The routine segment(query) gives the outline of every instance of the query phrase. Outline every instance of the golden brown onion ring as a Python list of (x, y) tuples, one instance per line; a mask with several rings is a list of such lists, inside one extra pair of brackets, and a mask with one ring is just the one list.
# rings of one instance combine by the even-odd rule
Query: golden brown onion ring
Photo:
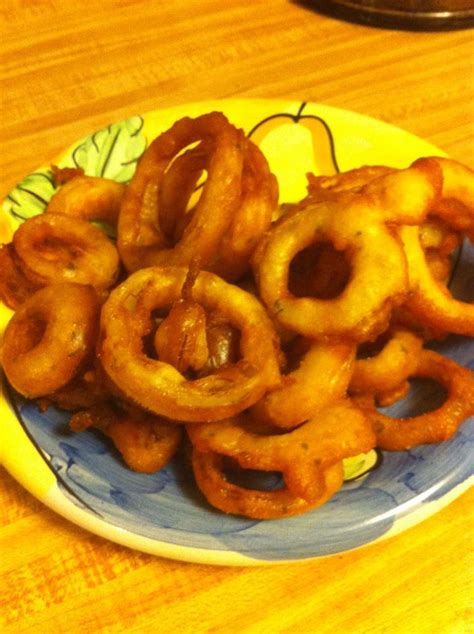
[(171, 365), (147, 356), (143, 349), (143, 338), (151, 332), (151, 316), (153, 311), (170, 305), (179, 298), (188, 269), (176, 267), (151, 267), (134, 273), (111, 293), (102, 310), (102, 333), (99, 345), (99, 352), (104, 368), (112, 380), (125, 395), (148, 410), (175, 420), (190, 421), (217, 420), (236, 413), (252, 405), (270, 388), (278, 384), (280, 377), (277, 358), (278, 350), (275, 331), (263, 308), (257, 299), (237, 287), (232, 286), (213, 274), (204, 271), (199, 274), (193, 286), (193, 299), (209, 312), (217, 312), (240, 331), (240, 348), (242, 357), (238, 362), (211, 375), (195, 380), (188, 380)]
[(126, 189), (126, 185), (109, 179), (82, 175), (78, 175), (69, 180), (57, 190), (51, 198), (46, 209), (46, 213), (59, 213), (87, 220), (101, 220), (112, 226), (116, 226), (122, 200)]
[(196, 146), (177, 156), (169, 166), (163, 175), (158, 192), (159, 200), (159, 224), (166, 237), (173, 242), (178, 242), (182, 236), (185, 228), (191, 219), (194, 209), (192, 205), (196, 200), (190, 201), (198, 191), (198, 183), (202, 175), (207, 170), (212, 151), (212, 144), (203, 140)]
[(296, 369), (283, 377), (282, 385), (275, 389), (270, 391), (252, 407), (252, 413), (255, 418), (260, 419), (282, 428), (291, 428), (315, 416), (318, 411), (340, 400), (345, 397), (354, 366), (355, 352), (355, 346), (347, 344), (327, 345), (315, 342), (311, 345)]
[(85, 220), (76, 218), (73, 223), (67, 215), (54, 213), (36, 215), (25, 221), (17, 230), (13, 238), (13, 244), (22, 270), (27, 277), (39, 285), (62, 282), (71, 282), (81, 284), (89, 284), (100, 290), (106, 289), (115, 283), (119, 272), (119, 259), (117, 249), (102, 231)]
[[(283, 326), (306, 337), (319, 339), (336, 338), (364, 341), (372, 338), (384, 330), (393, 307), (403, 302), (407, 287), (407, 280), (405, 259), (400, 243), (383, 223), (373, 217), (370, 209), (357, 199), (351, 199), (346, 203), (329, 201), (305, 208), (283, 218), (274, 226), (267, 239), (260, 244), (256, 260), (256, 275), (261, 297), (268, 309)], [(292, 259), (300, 252), (319, 241), (330, 242), (339, 250), (344, 251), (351, 263), (353, 274), (341, 294), (329, 300), (312, 297), (296, 297), (288, 289), (289, 272)]]
[[(440, 194), (441, 176), (412, 165), (409, 169), (392, 172), (370, 181), (359, 193), (341, 193), (317, 204), (312, 204), (283, 216), (274, 226), (268, 237), (261, 242), (254, 256), (254, 263), (261, 296), (268, 309), (283, 326), (308, 337), (350, 339), (356, 341), (370, 340), (383, 331), (393, 308), (403, 301), (407, 288), (407, 275), (404, 255), (398, 240), (389, 228), (392, 223), (416, 224), (424, 219)], [(318, 242), (330, 242), (336, 250), (345, 252), (352, 265), (353, 273), (347, 285), (339, 296), (328, 301), (312, 297), (294, 297), (288, 287), (291, 260), (300, 252)]]
[(278, 186), (275, 176), (271, 173), (266, 159), (258, 147), (252, 143), (249, 139), (245, 139), (240, 205), (233, 218), (229, 228), (224, 235), (218, 251), (217, 259), (212, 265), (210, 269), (227, 280), (234, 281), (242, 277), (249, 269), (251, 256), (264, 233), (270, 226), (273, 214), (278, 205)]
[(360, 358), (356, 360), (353, 374), (350, 383), (350, 391), (354, 393), (369, 392), (374, 394), (378, 403), (381, 396), (385, 403), (384, 394), (396, 389), (400, 394), (401, 386), (417, 367), (423, 343), (422, 339), (408, 330), (395, 327), (387, 336), (388, 338), (382, 348), (376, 355), (366, 358)]
[(399, 234), (402, 240), (408, 266), (409, 292), (405, 306), (421, 325), (434, 331), (449, 332), (469, 336), (474, 336), (474, 304), (461, 301), (454, 298), (445, 284), (434, 276), (420, 242), (418, 227), (403, 226), (399, 228)]
[[(419, 230), (414, 227), (400, 227), (399, 232), (403, 243), (408, 265), (409, 285), (409, 295), (402, 311), (402, 319), (413, 321), (421, 331), (438, 336), (448, 332), (470, 336), (474, 335), (474, 304), (456, 300), (451, 294), (445, 284), (450, 270), (450, 263), (447, 258), (459, 243), (461, 238), (459, 232), (464, 231), (472, 240), (474, 236), (474, 172), (468, 168), (451, 159), (430, 157), (417, 160), (414, 166), (428, 174), (437, 174), (442, 183), (440, 194), (429, 210), (430, 215)], [(433, 239), (439, 243), (433, 244)]]
[(2, 354), (2, 365), (8, 380), (16, 390), (28, 398), (33, 398), (47, 395), (63, 387), (78, 373), (93, 351), (97, 335), (98, 325), (99, 304), (95, 291), (89, 286), (67, 283), (49, 285), (38, 291), (19, 307), (8, 324), (4, 334)]
[(318, 202), (326, 199), (336, 193), (351, 191), (358, 191), (376, 178), (394, 172), (395, 168), (379, 165), (371, 165), (357, 168), (340, 173), (331, 176), (308, 174), (308, 195), (312, 202)]
[(373, 396), (369, 395), (362, 395), (354, 400), (370, 419), (377, 438), (377, 444), (380, 448), (391, 451), (402, 451), (421, 444), (438, 443), (445, 441), (453, 436), (462, 422), (474, 413), (474, 375), (472, 371), (433, 351), (423, 349), (416, 371), (412, 373), (412, 377), (419, 377), (431, 379), (446, 388), (447, 396), (443, 404), (435, 410), (421, 415), (403, 419), (395, 419), (380, 412), (376, 409)]
[(229, 481), (226, 476), (223, 457), (213, 452), (203, 452), (193, 447), (192, 458), (193, 470), (196, 482), (199, 488), (211, 505), (226, 513), (234, 514), (257, 519), (274, 519), (288, 517), (304, 513), (327, 502), (341, 486), (343, 481), (343, 474), (342, 463), (335, 464), (321, 473), (322, 484), (319, 496), (310, 502), (294, 495), (287, 487), (270, 491), (264, 491), (245, 488)]
[[(243, 134), (231, 125), (223, 114), (215, 112), (200, 116), (195, 119), (183, 118), (154, 140), (142, 156), (126, 193), (121, 209), (118, 226), (118, 248), (127, 270), (133, 271), (146, 266), (163, 265), (187, 265), (193, 260), (203, 267), (213, 260), (220, 242), (239, 205), (243, 155), (242, 150)], [(167, 168), (173, 159), (187, 146), (203, 140), (213, 149), (208, 166), (208, 176), (195, 211), (179, 242), (173, 245), (160, 225), (159, 190)]]
[(0, 299), (10, 308), (14, 310), (30, 297), (40, 286), (27, 278), (23, 273), (17, 261), (12, 243), (8, 243), (0, 246)]
[(432, 213), (443, 219), (450, 227), (467, 235), (471, 241), (474, 241), (474, 171), (468, 167), (453, 159), (438, 157), (424, 157), (415, 162), (414, 166), (434, 175), (437, 171), (441, 175), (442, 183), (442, 188), (439, 200), (433, 205)]
[(282, 472), (286, 485), (293, 494), (309, 501), (314, 500), (320, 493), (320, 480), (315, 477), (315, 471), (326, 468), (340, 462), (345, 458), (369, 451), (375, 446), (375, 438), (369, 422), (365, 415), (348, 401), (341, 401), (318, 412), (314, 418), (285, 434), (262, 435), (252, 431), (252, 420), (245, 414), (221, 421), (187, 426), (188, 433), (194, 446), (202, 451), (209, 451), (234, 458), (242, 468)]

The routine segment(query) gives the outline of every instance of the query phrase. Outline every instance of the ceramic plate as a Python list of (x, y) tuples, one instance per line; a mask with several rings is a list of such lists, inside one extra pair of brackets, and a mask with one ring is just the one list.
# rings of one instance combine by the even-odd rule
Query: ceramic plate
[[(230, 565), (244, 565), (304, 560), (338, 554), (393, 535), (428, 517), (466, 490), (472, 479), (472, 443), (474, 439), (474, 419), (465, 422), (458, 434), (445, 444), (419, 447), (408, 452), (364, 455), (345, 464), (348, 480), (327, 505), (299, 517), (274, 521), (260, 521), (225, 515), (210, 508), (194, 486), (192, 477), (179, 458), (158, 474), (146, 475), (128, 471), (108, 441), (92, 430), (77, 435), (68, 432), (66, 415), (52, 408), (41, 414), (35, 406), (15, 394), (4, 381), (0, 410), (0, 460), (11, 474), (44, 503), (73, 522), (104, 537), (139, 550), (181, 560)], [(62, 166), (80, 165), (88, 175), (104, 176), (125, 182), (131, 178), (140, 155), (156, 135), (184, 115), (193, 116), (213, 110), (221, 110), (261, 146), (280, 182), (281, 202), (298, 200), (305, 195), (306, 172), (333, 173), (362, 165), (382, 163), (402, 168), (421, 155), (442, 154), (437, 148), (401, 130), (354, 113), (307, 103), (232, 100), (189, 105), (154, 112), (110, 125), (81, 140), (53, 162)], [(27, 176), (5, 199), (0, 220), (0, 241), (8, 241), (15, 226), (27, 217), (42, 212), (54, 189), (49, 166)], [(465, 295), (473, 290), (474, 253), (472, 247), (464, 246), (459, 257), (453, 281), (457, 296), (472, 300)], [(474, 343), (457, 337), (441, 343), (441, 351), (465, 365), (474, 366)], [(411, 400), (431, 401), (438, 396), (418, 387), (411, 392)], [(397, 414), (414, 405), (404, 401)], [(3, 308), (3, 325), (11, 314)]]

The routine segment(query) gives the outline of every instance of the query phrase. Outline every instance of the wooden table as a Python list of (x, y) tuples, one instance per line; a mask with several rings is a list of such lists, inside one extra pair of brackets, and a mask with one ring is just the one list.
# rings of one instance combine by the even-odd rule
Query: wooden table
[[(22, 176), (55, 157), (62, 149), (90, 131), (131, 115), (185, 102), (217, 98), (254, 97), (301, 99), (353, 110), (394, 124), (434, 143), (459, 160), (473, 165), (473, 31), (420, 32), (396, 31), (349, 23), (323, 15), (293, 1), (179, 0), (164, 3), (127, 0), (34, 0), (3, 0), (2, 32), (1, 195), (5, 195)], [(0, 626), (4, 632), (127, 632), (326, 633), (460, 634), (473, 631), (473, 592), (472, 493), (466, 493), (434, 517), (388, 541), (321, 561), (269, 567), (229, 568), (175, 562), (135, 552), (83, 531), (50, 511), (19, 486), (4, 470), (0, 470)]]

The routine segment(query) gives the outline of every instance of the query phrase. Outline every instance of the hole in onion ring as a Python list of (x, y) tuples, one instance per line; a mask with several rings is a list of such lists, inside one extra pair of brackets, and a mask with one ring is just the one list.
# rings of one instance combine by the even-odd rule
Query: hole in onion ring
[[(156, 350), (154, 341), (156, 332), (160, 325), (168, 315), (171, 309), (171, 304), (150, 311), (148, 331), (142, 339), (142, 350), (147, 357), (154, 360), (158, 360), (158, 354)], [(130, 301), (130, 305), (132, 305), (133, 301)]]
[(194, 188), (190, 195), (185, 208), (183, 217), (182, 217), (180, 222), (176, 223), (176, 227), (174, 232), (173, 239), (176, 244), (183, 236), (184, 231), (189, 223), (196, 208), (200, 200), (203, 189), (207, 181), (209, 174), (207, 169), (203, 169), (198, 177)]
[(297, 253), (290, 263), (288, 289), (296, 297), (313, 297), (321, 299), (333, 299), (341, 294), (348, 283), (352, 270), (351, 264), (345, 252), (336, 250), (330, 242), (322, 241), (308, 247)]
[(202, 191), (208, 177), (209, 148), (211, 144), (203, 142), (196, 142), (184, 148), (171, 160), (164, 173), (159, 193), (160, 205), (159, 218), (164, 234), (168, 241), (170, 247), (174, 247), (182, 238), (185, 230), (191, 219), (200, 199)]
[(77, 268), (77, 262), (84, 253), (84, 251), (79, 245), (71, 244), (60, 238), (53, 236), (46, 236), (32, 245), (38, 255), (46, 261), (53, 263), (67, 271), (75, 272)]
[(375, 340), (374, 341), (364, 342), (358, 347), (356, 355), (356, 359), (366, 359), (374, 357), (378, 355), (383, 349), (389, 341), (391, 336), (389, 332), (390, 331), (386, 331)]
[(201, 377), (206, 376), (222, 368), (234, 365), (239, 362), (242, 358), (240, 350), (240, 331), (227, 321), (217, 319), (212, 315), (208, 315), (207, 322), (206, 333), (209, 356), (205, 364), (197, 373), (197, 377)]
[(47, 327), (47, 323), (43, 316), (39, 315), (28, 315), (28, 317), (23, 320), (18, 324), (17, 349), (17, 355), (26, 353), (34, 349), (42, 340)]
[(289, 374), (299, 368), (302, 360), (309, 349), (311, 345), (311, 340), (299, 335), (286, 342), (282, 343), (281, 347), (284, 355), (284, 361), (283, 370), (285, 374)]
[(242, 468), (236, 461), (228, 457), (223, 457), (224, 474), (227, 481), (240, 487), (251, 490), (264, 491), (273, 491), (284, 488), (285, 484), (281, 473), (277, 471), (262, 471)]
[(409, 378), (410, 389), (407, 395), (392, 406), (388, 408), (378, 408), (381, 412), (393, 418), (410, 418), (423, 415), (436, 410), (442, 406), (447, 397), (447, 390), (439, 383), (431, 378), (419, 377)]
[[(242, 359), (240, 348), (241, 332), (228, 321), (222, 319), (219, 315), (206, 311), (206, 334), (208, 350), (208, 358), (205, 364), (197, 370), (190, 367), (181, 373), (188, 380), (194, 380), (208, 376), (222, 368), (229, 369)], [(162, 322), (169, 316), (171, 305), (152, 311), (150, 318), (150, 330), (142, 339), (143, 351), (148, 358), (156, 360), (160, 359), (156, 346), (156, 333)]]
[[(449, 282), (448, 283), (449, 291), (453, 298), (466, 303), (470, 303), (474, 302), (474, 283), (472, 272), (472, 256), (469, 255), (471, 251), (467, 249), (469, 241), (466, 239), (451, 255), (452, 268)], [(463, 255), (466, 257), (461, 257)]]

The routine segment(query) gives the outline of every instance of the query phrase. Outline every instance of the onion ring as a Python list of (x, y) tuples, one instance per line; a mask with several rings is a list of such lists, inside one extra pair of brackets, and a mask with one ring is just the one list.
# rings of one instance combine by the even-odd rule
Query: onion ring
[[(121, 209), (118, 226), (118, 248), (126, 268), (130, 271), (149, 266), (164, 265), (187, 265), (193, 260), (203, 267), (213, 260), (221, 239), (226, 231), (239, 204), (242, 167), (242, 146), (243, 134), (231, 125), (222, 113), (210, 113), (193, 119), (183, 118), (154, 140), (142, 156), (127, 190)], [(196, 209), (179, 242), (172, 246), (160, 224), (159, 189), (167, 167), (178, 153), (191, 144), (205, 139), (212, 148), (212, 155), (209, 160), (208, 176)]]
[(448, 332), (469, 336), (474, 336), (474, 305), (454, 298), (445, 284), (441, 282), (433, 275), (421, 244), (417, 227), (404, 226), (399, 228), (399, 234), (402, 240), (408, 266), (409, 286), (409, 295), (406, 302), (406, 307), (422, 326), (435, 331)]
[(37, 290), (39, 286), (27, 278), (23, 273), (16, 260), (15, 253), (12, 243), (8, 243), (0, 246), (0, 298), (6, 305), (13, 310), (17, 308)]
[(251, 256), (264, 233), (270, 226), (273, 214), (278, 205), (278, 186), (275, 176), (271, 173), (266, 159), (258, 147), (252, 143), (249, 139), (245, 139), (240, 205), (233, 218), (230, 227), (223, 237), (216, 261), (211, 265), (211, 270), (227, 280), (234, 281), (242, 277), (249, 269), (249, 263)]
[(115, 283), (119, 272), (119, 259), (117, 249), (102, 231), (85, 220), (77, 218), (72, 223), (70, 218), (64, 214), (48, 213), (38, 215), (28, 219), (16, 230), (13, 239), (14, 248), (24, 274), (31, 280), (41, 286), (52, 283), (69, 282), (92, 285), (98, 290), (107, 289)]
[(319, 202), (336, 193), (352, 191), (359, 191), (370, 182), (375, 179), (395, 171), (395, 169), (386, 166), (378, 165), (371, 165), (357, 168), (344, 172), (329, 176), (325, 175), (320, 175), (308, 174), (308, 196), (312, 202)]
[[(383, 331), (394, 307), (403, 303), (408, 284), (405, 258), (399, 242), (387, 225), (393, 223), (415, 224), (425, 218), (430, 208), (439, 197), (441, 178), (438, 174), (413, 166), (408, 169), (390, 173), (370, 181), (359, 193), (342, 193), (337, 196), (292, 212), (282, 217), (256, 251), (254, 262), (260, 294), (269, 311), (286, 327), (300, 334), (318, 339), (337, 338), (363, 341), (372, 339)], [(337, 250), (346, 251), (353, 266), (353, 275), (340, 295), (329, 301), (311, 297), (294, 297), (288, 288), (290, 262), (297, 253), (320, 241), (330, 242)]]
[[(439, 196), (430, 207), (429, 212), (432, 216), (440, 218), (445, 227), (440, 231), (440, 242), (439, 246), (441, 259), (423, 248), (426, 244), (427, 232), (419, 230), (415, 227), (402, 226), (398, 231), (403, 243), (408, 266), (409, 288), (409, 295), (403, 308), (418, 322), (421, 328), (428, 332), (439, 333), (449, 332), (469, 336), (474, 336), (474, 305), (466, 302), (459, 301), (452, 296), (443, 279), (449, 270), (449, 262), (443, 261), (442, 256), (448, 255), (452, 249), (456, 247), (460, 239), (457, 232), (464, 231), (472, 240), (474, 236), (474, 172), (454, 160), (434, 157), (427, 157), (414, 162), (416, 168), (441, 180), (442, 184)], [(428, 235), (433, 236), (433, 230), (428, 230)], [(450, 235), (449, 229), (454, 230)]]
[(468, 417), (474, 413), (474, 375), (472, 371), (457, 364), (451, 360), (431, 350), (423, 350), (419, 358), (418, 366), (412, 376), (432, 379), (446, 388), (448, 394), (444, 403), (435, 410), (421, 415), (403, 419), (392, 418), (378, 411), (375, 406), (373, 395), (363, 395), (354, 398), (356, 403), (370, 419), (377, 438), (377, 445), (384, 450), (393, 451), (402, 451), (422, 444), (439, 443), (447, 440), (454, 435), (462, 422)]
[(101, 220), (112, 226), (116, 226), (120, 210), (121, 203), (126, 189), (126, 185), (109, 179), (82, 175), (77, 175), (69, 180), (53, 194), (46, 208), (46, 213), (59, 213), (87, 220)]
[(297, 368), (284, 377), (282, 385), (266, 393), (264, 397), (253, 406), (252, 413), (254, 417), (282, 428), (291, 428), (315, 416), (318, 411), (345, 397), (354, 366), (355, 352), (355, 346), (346, 344), (327, 345), (319, 343), (312, 343)]
[(193, 287), (193, 299), (207, 310), (221, 314), (241, 332), (240, 343), (242, 358), (239, 362), (212, 375), (195, 380), (188, 380), (171, 365), (147, 356), (143, 349), (143, 338), (150, 332), (152, 311), (171, 304), (179, 298), (188, 269), (176, 267), (151, 267), (134, 273), (111, 293), (102, 310), (102, 333), (99, 345), (99, 354), (105, 370), (111, 379), (126, 396), (146, 409), (174, 420), (189, 421), (217, 420), (236, 413), (252, 405), (271, 387), (279, 383), (280, 377), (278, 366), (276, 334), (271, 323), (257, 299), (244, 291), (227, 283), (210, 272), (199, 272)]
[[(307, 337), (321, 339), (336, 338), (360, 341), (370, 339), (384, 330), (393, 307), (402, 303), (405, 297), (407, 282), (405, 259), (400, 244), (383, 223), (376, 222), (367, 227), (367, 216), (365, 207), (353, 203), (345, 206), (329, 201), (300, 210), (284, 217), (272, 230), (264, 245), (259, 245), (256, 273), (260, 294), (267, 308), (284, 327)], [(291, 261), (296, 254), (318, 241), (330, 241), (340, 250), (350, 250), (349, 256), (355, 273), (340, 295), (330, 300), (308, 297), (295, 297), (288, 289), (289, 270)]]
[(186, 151), (175, 158), (169, 166), (163, 175), (158, 192), (159, 200), (159, 221), (161, 229), (169, 240), (178, 242), (182, 236), (185, 228), (191, 219), (194, 208), (190, 207), (192, 198), (198, 188), (198, 183), (202, 175), (209, 167), (212, 146), (209, 142), (201, 141), (198, 145)]
[(413, 166), (432, 174), (437, 173), (441, 175), (442, 187), (440, 198), (432, 208), (432, 213), (441, 218), (451, 227), (466, 234), (470, 240), (474, 242), (474, 171), (453, 159), (438, 157), (427, 157), (416, 160)]
[(356, 359), (354, 370), (350, 383), (350, 392), (354, 393), (369, 392), (374, 394), (378, 402), (388, 404), (383, 395), (396, 389), (400, 394), (401, 387), (415, 370), (417, 366), (423, 343), (422, 339), (408, 330), (394, 327), (388, 335), (388, 339), (378, 353), (372, 357)]
[(309, 502), (292, 494), (287, 487), (272, 491), (264, 491), (248, 489), (229, 482), (225, 474), (222, 456), (212, 452), (203, 452), (193, 447), (192, 458), (193, 471), (197, 485), (208, 501), (212, 506), (224, 512), (257, 519), (274, 519), (288, 517), (304, 513), (325, 503), (341, 487), (343, 480), (343, 474), (342, 463), (335, 464), (322, 473), (323, 484), (318, 498)]
[(68, 283), (49, 285), (39, 290), (19, 307), (9, 322), (4, 333), (2, 356), (2, 365), (8, 380), (17, 391), (28, 398), (34, 398), (47, 395), (63, 387), (78, 373), (93, 351), (97, 335), (99, 306), (96, 292), (89, 286)]
[(242, 468), (269, 471), (281, 471), (287, 486), (293, 494), (309, 501), (316, 499), (320, 493), (320, 478), (315, 479), (315, 469), (325, 469), (347, 458), (371, 450), (375, 445), (375, 437), (366, 416), (348, 401), (340, 401), (320, 411), (314, 418), (285, 434), (260, 435), (252, 431), (252, 420), (245, 414), (221, 421), (187, 426), (188, 433), (194, 446), (202, 451), (211, 451), (234, 458)]

